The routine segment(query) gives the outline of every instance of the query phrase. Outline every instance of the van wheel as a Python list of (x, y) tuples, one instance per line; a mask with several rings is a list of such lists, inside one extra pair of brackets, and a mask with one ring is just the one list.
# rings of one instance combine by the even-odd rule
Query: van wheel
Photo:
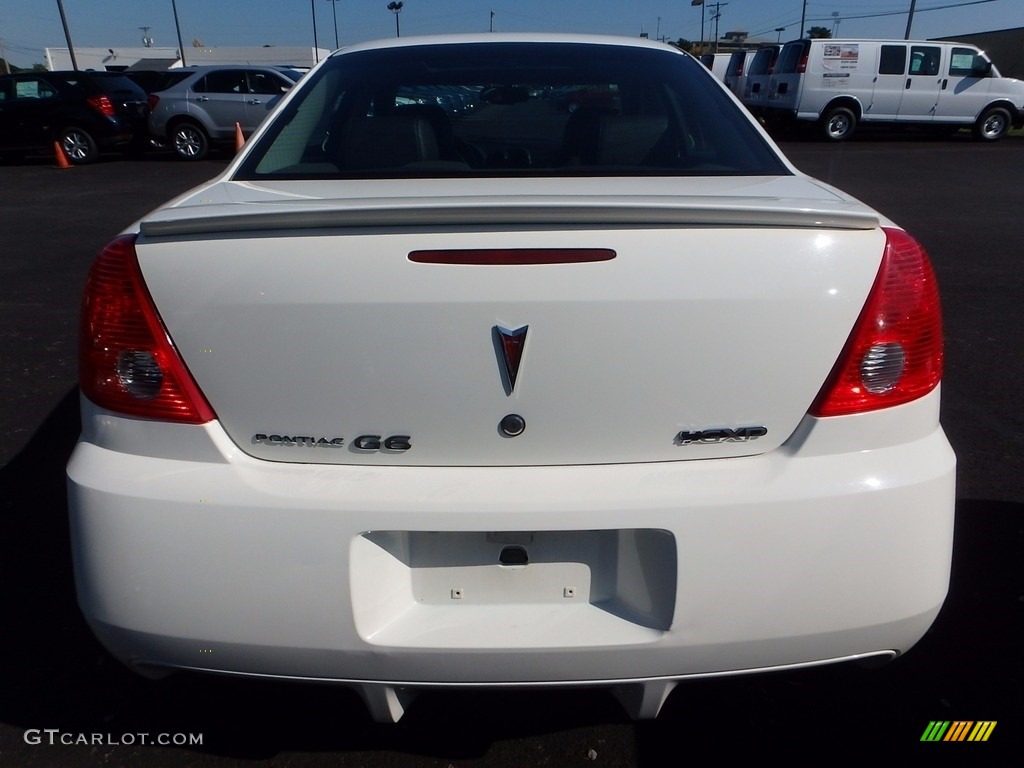
[(857, 124), (856, 114), (849, 108), (840, 106), (832, 109), (827, 112), (821, 122), (822, 127), (825, 138), (831, 141), (843, 141), (851, 137)]
[(1004, 137), (1010, 128), (1011, 118), (1009, 113), (1004, 107), (990, 107), (980, 116), (974, 127), (974, 134), (979, 140), (988, 141), (996, 141)]

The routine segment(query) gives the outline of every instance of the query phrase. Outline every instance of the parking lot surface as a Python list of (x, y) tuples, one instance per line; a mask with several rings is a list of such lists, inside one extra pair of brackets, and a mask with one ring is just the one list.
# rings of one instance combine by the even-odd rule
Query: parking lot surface
[[(68, 543), (63, 471), (77, 434), (76, 341), (79, 294), (92, 257), (107, 241), (151, 208), (224, 169), (224, 156), (197, 163), (178, 162), (166, 154), (131, 160), (109, 158), (93, 166), (59, 169), (49, 159), (0, 166), (0, 285), (0, 429), (0, 601), (5, 631), (0, 634), (0, 765), (46, 766), (319, 766), (678, 765), (706, 751), (820, 756), (824, 749), (931, 760), (938, 752), (975, 765), (1006, 764), (1024, 749), (1024, 663), (1024, 436), (1019, 393), (1024, 367), (1019, 338), (1024, 324), (1024, 273), (1019, 254), (1024, 136), (985, 146), (963, 137), (936, 141), (911, 135), (867, 135), (837, 146), (793, 139), (782, 146), (799, 168), (861, 198), (921, 238), (935, 263), (945, 308), (946, 356), (942, 420), (959, 459), (957, 521), (951, 590), (937, 624), (909, 654), (879, 670), (825, 669), (684, 683), (673, 694), (657, 722), (631, 723), (609, 695), (584, 691), (424, 693), (397, 727), (372, 724), (354, 693), (331, 687), (179, 676), (155, 684), (138, 678), (110, 659), (91, 636), (76, 608)], [(985, 744), (938, 744), (920, 741), (932, 721), (995, 721)]]

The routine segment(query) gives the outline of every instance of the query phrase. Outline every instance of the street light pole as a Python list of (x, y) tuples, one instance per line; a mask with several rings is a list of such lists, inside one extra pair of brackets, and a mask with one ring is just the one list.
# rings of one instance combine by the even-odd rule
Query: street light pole
[(396, 2), (392, 1), (387, 5), (387, 9), (393, 12), (395, 16), (396, 26), (396, 37), (400, 37), (400, 33), (399, 14), (404, 6), (404, 2)]
[(172, 7), (174, 18), (179, 48), (179, 56), (183, 66), (187, 66), (185, 55), (185, 50), (183, 45), (179, 20), (176, 4), (175, 0), (172, 0)]
[(318, 54), (319, 50), (317, 30), (315, 6), (315, 0), (311, 0), (311, 5), (312, 21), (314, 40), (314, 54), (315, 60), (318, 64), (319, 59)]
[(57, 2), (65, 36), (68, 46), (73, 69), (77, 71), (78, 67), (71, 38), (68, 25), (62, 0), (57, 0)]
[(695, 6), (699, 5), (701, 8), (701, 30), (700, 49), (700, 53), (703, 54), (704, 44), (705, 19), (704, 14), (704, 0), (691, 0), (691, 6)]
[(332, 5), (332, 10), (334, 27), (335, 37), (335, 49), (340, 48), (337, 20), (336, 8), (336, 4), (339, 0), (328, 0)]

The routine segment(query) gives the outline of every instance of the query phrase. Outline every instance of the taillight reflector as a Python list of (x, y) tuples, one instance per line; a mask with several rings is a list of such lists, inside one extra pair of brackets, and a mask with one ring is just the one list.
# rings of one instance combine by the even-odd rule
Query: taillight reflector
[(198, 424), (213, 420), (215, 415), (174, 347), (145, 287), (135, 251), (135, 235), (126, 235), (113, 240), (98, 256), (91, 269), (83, 297), (80, 330), (80, 384), (83, 394), (98, 406), (121, 413), (158, 420)]
[(811, 409), (812, 416), (832, 416), (859, 413), (909, 402), (930, 392), (938, 385), (942, 374), (943, 350), (940, 303), (935, 276), (924, 248), (905, 231), (885, 227), (887, 239), (882, 260), (876, 280), (856, 325), (825, 386)]
[(95, 95), (87, 98), (87, 101), (94, 110), (107, 117), (112, 117), (116, 116), (116, 111), (113, 104), (107, 95)]

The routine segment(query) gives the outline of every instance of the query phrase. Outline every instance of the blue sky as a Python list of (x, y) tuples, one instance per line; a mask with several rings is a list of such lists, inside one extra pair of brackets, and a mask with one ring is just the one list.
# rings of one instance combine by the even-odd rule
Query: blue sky
[[(701, 10), (685, 0), (406, 0), (399, 19), (402, 35), (487, 31), (494, 11), (493, 29), (500, 32), (560, 31), (636, 36), (645, 31), (652, 37), (700, 39)], [(208, 46), (313, 45), (313, 9), (315, 8), (319, 46), (334, 48), (333, 0), (175, 0), (186, 47), (196, 38)], [(147, 25), (156, 45), (177, 47), (171, 0), (62, 0), (75, 47), (141, 46), (142, 27)], [(912, 37), (923, 38), (1024, 26), (1024, 0), (917, 0)], [(0, 0), (0, 43), (11, 62), (22, 67), (44, 61), (43, 47), (66, 47), (56, 0)], [(904, 37), (910, 0), (807, 0), (807, 25), (832, 26), (838, 13), (838, 37)], [(730, 0), (722, 3), (718, 34), (740, 29), (767, 40), (796, 38), (804, 0)], [(387, 10), (387, 0), (336, 0), (340, 45), (395, 35), (395, 16)], [(705, 20), (713, 15), (712, 5), (705, 7)], [(714, 35), (711, 24), (706, 36)]]

